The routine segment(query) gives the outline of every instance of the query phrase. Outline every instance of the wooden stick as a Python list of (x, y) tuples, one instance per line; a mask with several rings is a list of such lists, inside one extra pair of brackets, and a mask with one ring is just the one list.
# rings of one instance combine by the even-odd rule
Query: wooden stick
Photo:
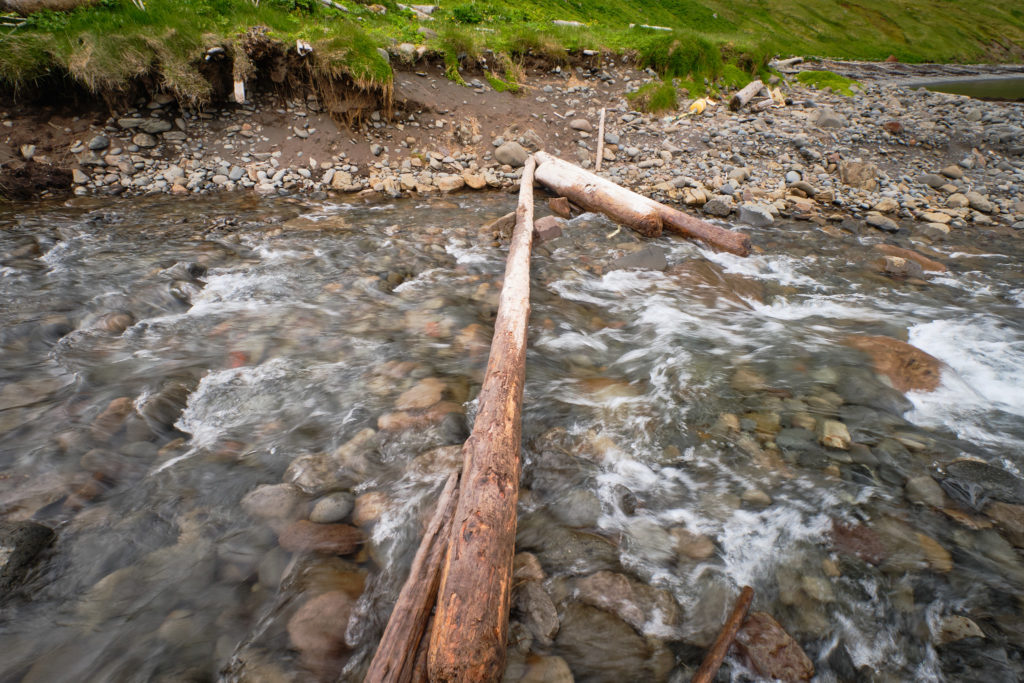
[(692, 679), (690, 683), (710, 683), (717, 673), (733, 642), (747, 614), (753, 595), (753, 589), (746, 585), (742, 590), (729, 617), (711, 648), (708, 652), (700, 667)]
[(603, 159), (604, 143), (605, 145), (604, 136), (606, 108), (602, 107), (600, 114), (597, 151), (596, 155), (595, 170), (599, 172), (601, 169)]
[(516, 527), (520, 461), (522, 396), (525, 379), (526, 337), (530, 305), (530, 258), (533, 230), (533, 187), (536, 160), (531, 156), (525, 164), (521, 179), (516, 224), (509, 251), (488, 364), (479, 397), (479, 409), (471, 435), (463, 447), (464, 463), (460, 497), (442, 575), (428, 658), (429, 679), (434, 682), (449, 681), (471, 682), (500, 681), (504, 673)]
[(737, 111), (747, 104), (752, 98), (764, 89), (764, 83), (760, 80), (754, 80), (735, 94), (731, 99), (729, 104), (730, 110)]
[(725, 229), (679, 211), (629, 190), (576, 166), (544, 152), (539, 152), (535, 154), (539, 165), (536, 173), (538, 181), (585, 209), (602, 213), (648, 237), (660, 236), (662, 227), (687, 237), (700, 240), (717, 249), (745, 256), (750, 253), (750, 243), (747, 235)]
[(417, 657), (435, 601), (440, 581), (440, 566), (447, 548), (458, 498), (459, 473), (452, 473), (438, 499), (437, 506), (415, 556), (409, 575), (404, 584), (365, 678), (368, 683), (409, 683), (415, 679), (414, 673)]

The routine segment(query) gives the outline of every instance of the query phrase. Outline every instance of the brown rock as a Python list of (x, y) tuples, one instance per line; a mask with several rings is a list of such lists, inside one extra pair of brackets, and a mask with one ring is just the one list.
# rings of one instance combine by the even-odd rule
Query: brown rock
[(391, 502), (387, 495), (381, 492), (371, 491), (362, 494), (356, 498), (352, 515), (353, 521), (360, 527), (370, 524), (378, 520), (390, 506)]
[(845, 184), (854, 187), (870, 191), (876, 190), (878, 186), (877, 178), (878, 174), (878, 168), (873, 163), (858, 161), (853, 161), (849, 162), (840, 162), (839, 167), (840, 179)]
[(887, 376), (895, 388), (901, 392), (914, 391), (933, 391), (940, 385), (941, 361), (909, 344), (889, 337), (881, 336), (857, 336), (848, 337), (845, 343), (866, 353), (871, 357), (876, 371)]
[(900, 122), (896, 120), (892, 120), (882, 124), (883, 129), (892, 134), (898, 134), (903, 132), (904, 128)]
[(486, 178), (481, 174), (471, 172), (467, 170), (463, 172), (462, 177), (466, 186), (476, 190), (482, 189), (486, 187)]
[(727, 273), (719, 266), (709, 261), (699, 260), (688, 260), (666, 269), (666, 274), (673, 278), (684, 288), (688, 296), (697, 296), (706, 306), (713, 307), (719, 298), (724, 298), (745, 308), (751, 308), (750, 300), (763, 304), (765, 293), (764, 284), (739, 274)]
[(463, 408), (459, 404), (443, 401), (424, 411), (399, 411), (382, 415), (378, 419), (378, 429), (385, 431), (398, 431), (416, 428), (422, 428), (439, 422), (450, 414), (458, 414), (463, 412)]
[(483, 231), (492, 233), (497, 237), (505, 238), (506, 239), (510, 237), (514, 229), (516, 218), (515, 212), (510, 212), (490, 222), (483, 227)]
[(946, 272), (947, 268), (944, 264), (924, 256), (912, 250), (886, 244), (877, 244), (874, 248), (884, 254), (903, 258), (917, 263), (925, 271)]
[(107, 440), (119, 430), (125, 421), (134, 411), (132, 399), (128, 397), (123, 397), (112, 400), (108, 405), (96, 418), (91, 425), (92, 436), (98, 440)]
[(517, 612), (520, 619), (534, 637), (545, 646), (550, 646), (559, 627), (558, 613), (550, 597), (538, 581), (529, 581), (515, 587), (513, 594), (513, 609)]
[(513, 578), (515, 582), (530, 581), (543, 581), (546, 577), (538, 559), (533, 553), (525, 552), (521, 552), (514, 555), (513, 566)]
[(334, 555), (347, 555), (355, 552), (363, 542), (363, 534), (355, 527), (344, 524), (318, 524), (305, 520), (301, 520), (292, 523), (282, 529), (277, 538), (281, 547), (291, 552), (313, 552)]
[(986, 507), (985, 512), (996, 524), (1010, 542), (1018, 548), (1024, 548), (1024, 506), (1011, 504), (999, 501), (995, 501)]
[(831, 534), (833, 546), (836, 550), (844, 554), (855, 556), (864, 561), (874, 565), (880, 564), (886, 556), (885, 546), (879, 536), (866, 526), (858, 525), (850, 526), (834, 520)]
[(685, 557), (696, 560), (703, 560), (712, 556), (714, 552), (715, 548), (713, 541), (706, 535), (692, 532), (682, 527), (675, 527), (669, 531), (676, 538), (676, 549), (678, 554)]
[(564, 197), (553, 197), (548, 200), (548, 205), (552, 212), (563, 218), (571, 218), (571, 206), (569, 200)]
[(768, 614), (761, 612), (754, 612), (747, 618), (736, 637), (736, 643), (741, 653), (747, 660), (752, 668), (765, 678), (789, 682), (810, 680), (814, 674), (813, 664), (796, 641)]
[(534, 238), (540, 242), (550, 241), (562, 235), (561, 220), (554, 216), (546, 216), (534, 221)]
[(923, 269), (914, 261), (898, 256), (886, 255), (874, 261), (874, 266), (877, 271), (895, 278), (920, 278), (924, 277)]
[(446, 387), (444, 382), (437, 378), (431, 377), (422, 380), (399, 396), (395, 406), (400, 410), (410, 410), (427, 408), (439, 402)]
[(656, 589), (621, 574), (609, 571), (601, 571), (578, 580), (577, 585), (578, 596), (580, 601), (614, 614), (641, 633), (653, 636), (662, 635), (675, 628), (679, 619), (679, 609), (673, 597), (665, 591)]
[(317, 673), (324, 674), (335, 668), (341, 655), (349, 649), (344, 637), (352, 611), (353, 603), (349, 596), (341, 591), (332, 591), (315, 597), (303, 604), (288, 622), (287, 629), (292, 646), (301, 653), (303, 662)]

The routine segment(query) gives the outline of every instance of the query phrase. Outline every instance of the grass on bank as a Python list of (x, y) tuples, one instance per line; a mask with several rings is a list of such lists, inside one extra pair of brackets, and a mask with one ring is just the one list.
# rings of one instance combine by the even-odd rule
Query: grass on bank
[[(450, 78), (461, 81), (460, 69), (474, 64), (485, 66), (496, 87), (518, 88), (524, 61), (535, 55), (556, 63), (567, 63), (570, 53), (589, 49), (630, 56), (694, 95), (740, 86), (754, 76), (766, 77), (769, 58), (794, 54), (851, 59), (883, 60), (891, 54), (903, 61), (1024, 61), (1024, 9), (1018, 0), (989, 0), (983, 12), (964, 0), (857, 0), (637, 0), (441, 0), (434, 20), (422, 22), (390, 0), (377, 0), (387, 11), (381, 15), (352, 0), (336, 0), (350, 11), (330, 9), (312, 0), (178, 0), (147, 0), (145, 12), (126, 0), (100, 0), (95, 5), (68, 13), (37, 12), (22, 27), (0, 30), (0, 81), (17, 88), (50, 75), (67, 75), (95, 92), (118, 90), (137, 79), (157, 77), (162, 86), (187, 102), (202, 103), (212, 94), (203, 59), (207, 48), (221, 46), (235, 57), (236, 76), (248, 76), (244, 34), (254, 26), (267, 26), (267, 37), (289, 47), (302, 38), (316, 48), (309, 64), (315, 75), (326, 79), (348, 77), (361, 88), (389, 93), (393, 71), (377, 49), (401, 42), (424, 43), (442, 55)], [(671, 26), (672, 32), (646, 30), (629, 24)], [(582, 26), (553, 26), (554, 19), (582, 22)], [(424, 39), (420, 26), (436, 32), (436, 37)], [(656, 104), (667, 98), (667, 88), (661, 88)]]
[(805, 85), (812, 85), (820, 89), (829, 88), (833, 91), (848, 96), (853, 96), (853, 87), (861, 88), (862, 86), (858, 81), (846, 78), (833, 72), (823, 70), (821, 71), (803, 71), (797, 74), (797, 80)]

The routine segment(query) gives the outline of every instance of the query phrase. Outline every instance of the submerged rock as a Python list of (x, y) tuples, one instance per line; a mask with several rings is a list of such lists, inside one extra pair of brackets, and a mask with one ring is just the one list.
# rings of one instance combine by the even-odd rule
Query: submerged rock
[(23, 580), (26, 572), (32, 565), (40, 553), (53, 541), (55, 534), (49, 527), (29, 521), (11, 522), (0, 521), (0, 592), (5, 592)]
[(748, 616), (736, 637), (737, 646), (752, 668), (765, 678), (786, 681), (808, 681), (814, 676), (814, 666), (800, 646), (774, 618), (764, 612), (754, 612)]
[(344, 591), (331, 591), (315, 597), (304, 603), (288, 622), (287, 629), (291, 645), (301, 653), (303, 663), (311, 669), (322, 674), (335, 668), (341, 655), (349, 649), (345, 636), (353, 606), (351, 598)]
[(1024, 504), (1024, 480), (1003, 469), (976, 460), (964, 459), (954, 461), (944, 466), (943, 486), (950, 495), (978, 510), (982, 509), (988, 501), (995, 500), (1018, 505)]
[(644, 639), (619, 618), (603, 610), (575, 602), (566, 606), (556, 641), (556, 647), (569, 665), (576, 679), (600, 683), (620, 683), (624, 681), (664, 681), (674, 662), (671, 653), (660, 643)]
[(852, 336), (847, 339), (847, 344), (866, 353), (871, 357), (875, 370), (889, 378), (895, 388), (901, 392), (914, 391), (933, 392), (939, 385), (940, 381), (941, 361), (914, 346), (890, 337), (880, 336)]

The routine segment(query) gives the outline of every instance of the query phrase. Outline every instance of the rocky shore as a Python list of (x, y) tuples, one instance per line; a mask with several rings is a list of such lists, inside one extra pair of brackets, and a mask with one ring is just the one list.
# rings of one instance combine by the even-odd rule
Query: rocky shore
[(814, 221), (827, 229), (859, 230), (863, 225), (892, 233), (904, 228), (938, 241), (951, 230), (1024, 225), (1024, 104), (984, 101), (903, 87), (878, 74), (852, 97), (804, 87), (791, 78), (779, 82), (787, 103), (759, 112), (732, 112), (719, 101), (697, 116), (646, 114), (632, 109), (625, 95), (656, 78), (654, 74), (616, 65), (536, 70), (521, 93), (496, 92), (477, 77), (463, 87), (446, 80), (437, 66), (419, 64), (425, 70), (396, 75), (396, 110), (391, 117), (374, 110), (358, 130), (339, 129), (313, 98), (281, 100), (265, 93), (252, 102), (209, 111), (181, 111), (170, 96), (157, 95), (113, 117), (47, 114), (16, 107), (2, 113), (8, 167), (15, 155), (71, 169), (75, 195), (202, 194), (223, 191), (253, 191), (261, 195), (424, 195), (516, 186), (520, 167), (529, 152), (542, 148), (589, 168), (595, 160), (599, 111), (608, 108), (603, 173), (618, 184), (706, 215), (761, 228), (780, 216)]

